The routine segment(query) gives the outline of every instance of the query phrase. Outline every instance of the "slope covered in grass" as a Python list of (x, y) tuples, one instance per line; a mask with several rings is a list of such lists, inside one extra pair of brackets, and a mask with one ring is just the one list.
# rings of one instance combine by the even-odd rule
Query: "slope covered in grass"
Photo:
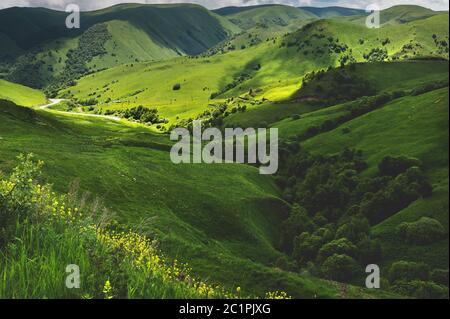
[[(124, 227), (120, 230), (109, 217), (104, 208), (94, 202), (88, 203), (80, 198), (79, 190), (74, 188), (64, 196), (55, 195), (50, 185), (40, 183), (42, 163), (29, 154), (18, 156), (16, 166), (10, 176), (0, 178), (0, 212), (2, 232), (0, 236), (0, 272), (1, 276), (0, 295), (1, 299), (26, 299), (59, 298), (88, 299), (137, 298), (160, 299), (177, 298), (188, 299), (238, 297), (218, 287), (213, 287), (197, 279), (193, 278), (186, 266), (164, 259), (150, 238)], [(76, 271), (79, 271), (78, 284), (76, 280)], [(78, 289), (69, 289), (69, 284)], [(68, 272), (75, 276), (67, 277)]]
[(290, 25), (297, 23), (301, 20), (316, 19), (315, 15), (297, 8), (291, 6), (275, 5), (264, 5), (262, 6), (258, 6), (243, 8), (239, 10), (221, 10), (216, 12), (226, 16), (230, 21), (237, 25), (242, 29), (248, 30), (257, 26), (264, 28), (278, 29), (285, 28)]
[[(363, 96), (403, 90), (411, 90), (436, 81), (448, 81), (447, 61), (404, 61), (403, 62), (363, 63), (330, 70), (317, 75), (305, 85), (300, 87), (298, 91), (291, 94), (285, 101), (277, 103), (269, 102), (255, 106), (250, 106), (245, 113), (235, 113), (225, 118), (225, 125), (249, 127), (257, 127), (264, 123), (281, 129), (280, 137), (285, 138), (303, 133), (311, 126), (318, 124), (328, 119), (332, 120), (342, 115), (346, 109), (346, 105), (338, 105), (322, 110), (317, 110), (327, 106), (343, 102), (338, 100), (338, 96), (347, 101), (352, 100), (350, 88), (355, 88), (360, 82), (366, 82), (364, 89), (360, 88), (357, 95)], [(346, 85), (339, 74), (345, 74), (347, 78), (353, 78), (352, 85)], [(291, 118), (291, 116), (302, 115), (301, 119)]]
[(364, 15), (366, 14), (365, 10), (349, 8), (334, 6), (330, 6), (332, 7), (300, 7), (301, 10), (307, 11), (321, 18), (326, 18), (346, 16), (353, 16)]
[[(80, 29), (67, 29), (65, 23), (66, 13), (39, 8), (13, 8), (0, 10), (0, 37), (5, 40), (5, 47), (0, 56), (0, 63), (8, 61), (9, 69), (7, 76), (15, 81), (35, 87), (44, 87), (55, 82), (61, 82), (61, 74), (73, 81), (79, 75), (120, 64), (145, 60), (160, 60), (182, 55), (194, 55), (202, 53), (237, 32), (239, 28), (224, 18), (211, 12), (200, 6), (186, 4), (164, 5), (140, 5), (126, 4), (91, 12), (82, 12)], [(11, 29), (11, 25), (18, 26)]]
[[(449, 54), (442, 51), (437, 47), (432, 34), (437, 34), (440, 39), (448, 36), (448, 22), (439, 15), (433, 17), (404, 24), (387, 26), (377, 29), (370, 29), (356, 23), (342, 20), (325, 20), (314, 22), (287, 36), (272, 41), (268, 41), (249, 48), (211, 56), (193, 59), (183, 58), (155, 63), (137, 63), (121, 66), (85, 77), (78, 82), (76, 86), (61, 92), (62, 96), (72, 97), (81, 101), (95, 97), (98, 104), (97, 110), (112, 110), (144, 105), (157, 108), (163, 116), (169, 119), (171, 124), (179, 119), (193, 118), (207, 110), (215, 110), (210, 104), (221, 103), (226, 99), (247, 94), (251, 90), (255, 101), (276, 101), (285, 100), (297, 91), (304, 76), (309, 72), (352, 62), (385, 61), (393, 59), (402, 60), (427, 55), (431, 55), (444, 57)], [(382, 69), (379, 73), (370, 71), (371, 76), (383, 86)], [(405, 66), (405, 71), (415, 76), (414, 72), (423, 74), (422, 69), (417, 71), (411, 63), (411, 70)], [(376, 50), (386, 50), (386, 56), (380, 58)], [(181, 89), (173, 90), (174, 84), (180, 84)], [(391, 83), (396, 83), (397, 79), (393, 78)], [(407, 80), (404, 85), (411, 85)], [(254, 105), (247, 103), (249, 108)]]
[[(308, 276), (279, 271), (273, 264), (282, 254), (276, 250), (279, 236), (279, 226), (287, 211), (287, 204), (278, 197), (278, 191), (271, 179), (260, 175), (257, 169), (243, 165), (175, 165), (170, 162), (168, 140), (166, 136), (150, 134), (146, 128), (129, 126), (100, 119), (86, 119), (20, 108), (3, 101), (0, 108), (0, 166), (3, 171), (9, 171), (16, 163), (15, 155), (24, 152), (32, 152), (46, 163), (43, 172), (46, 182), (51, 182), (59, 193), (66, 193), (70, 182), (78, 180), (79, 190), (91, 192), (90, 198), (100, 197), (107, 208), (116, 214), (115, 219), (131, 227), (136, 227), (158, 241), (163, 252), (170, 257), (189, 263), (195, 273), (210, 283), (222, 283), (225, 287), (233, 289), (240, 285), (245, 293), (261, 295), (270, 290), (284, 290), (296, 297), (340, 297), (339, 285)], [(371, 296), (362, 289), (350, 287), (348, 294), (352, 296)]]
[[(383, 244), (385, 259), (386, 264), (399, 259), (423, 262), (433, 267), (448, 267), (448, 238), (430, 245), (413, 245), (404, 243), (399, 238), (397, 226), (403, 222), (414, 222), (423, 217), (431, 217), (440, 221), (448, 235), (448, 87), (418, 96), (403, 97), (390, 103), (382, 108), (348, 122), (332, 131), (318, 135), (304, 142), (303, 146), (307, 149), (319, 154), (334, 154), (346, 147), (361, 149), (370, 167), (367, 174), (372, 174), (376, 172), (378, 163), (387, 155), (396, 156), (402, 155), (421, 159), (426, 174), (433, 185), (433, 194), (430, 198), (420, 199), (409, 206), (383, 222), (373, 227), (374, 233)], [(344, 126), (350, 130), (346, 133), (341, 132)]]
[(0, 79), (0, 100), (9, 100), (19, 105), (28, 106), (34, 106), (46, 104), (47, 101), (45, 96), (42, 92), (23, 86), (19, 84), (13, 83)]

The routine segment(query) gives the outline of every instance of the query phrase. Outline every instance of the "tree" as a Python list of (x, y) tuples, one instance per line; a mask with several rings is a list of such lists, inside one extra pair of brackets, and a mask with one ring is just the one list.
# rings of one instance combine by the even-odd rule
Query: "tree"
[(436, 269), (432, 271), (430, 275), (430, 279), (437, 284), (443, 285), (448, 287), (449, 285), (449, 270), (447, 269)]
[(427, 265), (423, 263), (410, 262), (406, 261), (399, 261), (392, 264), (389, 270), (389, 280), (394, 283), (398, 281), (407, 281), (420, 280), (427, 281), (429, 277), (429, 269)]
[(317, 258), (319, 262), (326, 260), (329, 257), (336, 254), (341, 254), (355, 257), (356, 253), (357, 247), (351, 242), (346, 238), (341, 238), (332, 241), (322, 246), (322, 247), (319, 251), (318, 258)]
[(395, 177), (402, 173), (406, 172), (410, 168), (415, 166), (418, 167), (422, 166), (420, 160), (413, 158), (409, 158), (405, 156), (394, 157), (390, 156), (385, 156), (378, 166), (379, 170), (381, 176), (390, 176)]
[(423, 217), (415, 222), (410, 223), (406, 222), (399, 225), (397, 229), (399, 235), (403, 239), (408, 243), (417, 244), (429, 244), (437, 241), (443, 238), (445, 234), (445, 230), (442, 224), (438, 220), (427, 217)]
[(305, 265), (306, 263), (315, 259), (319, 249), (323, 243), (322, 238), (316, 235), (312, 234), (308, 232), (303, 232), (300, 236), (296, 237), (294, 241), (293, 256), (297, 261), (299, 265)]
[(281, 245), (284, 250), (288, 252), (291, 252), (293, 248), (293, 242), (295, 237), (305, 232), (313, 230), (315, 226), (305, 209), (297, 204), (293, 205), (289, 218), (283, 222), (282, 226), (283, 232), (282, 234)]
[(321, 271), (326, 278), (337, 281), (343, 282), (347, 282), (353, 279), (357, 275), (359, 267), (356, 261), (351, 257), (344, 254), (334, 254), (326, 259), (322, 265)]

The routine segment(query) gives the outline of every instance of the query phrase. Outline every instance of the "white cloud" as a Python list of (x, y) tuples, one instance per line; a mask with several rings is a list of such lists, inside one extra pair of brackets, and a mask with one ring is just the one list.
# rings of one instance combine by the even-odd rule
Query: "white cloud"
[(18, 0), (2, 0), (0, 3), (0, 8), (5, 8), (15, 6), (22, 6), (45, 7), (62, 10), (69, 4), (74, 3), (79, 5), (84, 10), (98, 9), (120, 3), (132, 2), (139, 3), (174, 3), (187, 2), (199, 4), (211, 9), (220, 7), (229, 6), (268, 4), (276, 3), (298, 6), (341, 6), (357, 8), (364, 8), (369, 4), (377, 3), (382, 7), (388, 7), (399, 4), (412, 4), (419, 5), (437, 10), (449, 10), (449, 0), (95, 0)]

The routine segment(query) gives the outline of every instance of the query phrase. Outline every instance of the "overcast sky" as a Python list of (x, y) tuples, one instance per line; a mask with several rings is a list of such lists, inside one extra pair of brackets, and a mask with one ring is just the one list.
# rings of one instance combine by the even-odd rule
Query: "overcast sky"
[(220, 7), (265, 4), (273, 3), (300, 6), (315, 6), (319, 7), (330, 6), (340, 6), (365, 9), (367, 5), (376, 3), (382, 7), (389, 7), (398, 4), (414, 4), (419, 5), (436, 10), (449, 10), (449, 0), (183, 0), (93, 0), (0, 0), (0, 9), (15, 6), (31, 6), (46, 7), (59, 10), (64, 9), (66, 5), (72, 3), (79, 4), (82, 10), (91, 10), (106, 7), (114, 4), (131, 2), (138, 3), (172, 3), (187, 2), (199, 4), (211, 9)]

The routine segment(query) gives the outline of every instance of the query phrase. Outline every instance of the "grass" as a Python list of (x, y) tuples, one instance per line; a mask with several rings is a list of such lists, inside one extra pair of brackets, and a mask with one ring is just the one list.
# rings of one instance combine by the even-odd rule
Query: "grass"
[[(20, 108), (3, 102), (0, 114), (0, 167), (7, 172), (16, 164), (13, 156), (23, 152), (34, 152), (36, 157), (45, 161), (44, 176), (60, 194), (67, 192), (69, 183), (77, 179), (81, 188), (102, 199), (106, 207), (115, 212), (119, 221), (127, 225), (139, 225), (143, 232), (158, 240), (161, 249), (171, 258), (186, 262), (194, 269), (193, 273), (210, 283), (222, 283), (225, 288), (233, 290), (239, 285), (248, 294), (262, 295), (273, 288), (284, 290), (292, 296), (310, 298), (315, 296), (323, 298), (339, 296), (339, 286), (307, 275), (286, 273), (274, 267), (273, 263), (282, 254), (276, 250), (280, 230), (279, 226), (287, 211), (287, 204), (278, 198), (278, 191), (270, 178), (260, 175), (257, 169), (243, 165), (189, 165), (177, 166), (169, 161), (167, 137), (150, 133), (147, 129), (99, 119), (86, 119)], [(372, 293), (357, 288), (351, 288), (353, 295), (370, 297)]]
[[(158, 108), (163, 117), (169, 118), (171, 124), (181, 119), (194, 118), (205, 110), (212, 108), (211, 104), (221, 103), (229, 98), (244, 95), (252, 89), (257, 90), (256, 101), (268, 99), (272, 102), (285, 100), (299, 88), (303, 76), (308, 72), (333, 66), (338, 66), (340, 57), (345, 54), (312, 54), (313, 50), (327, 46), (329, 36), (352, 49), (352, 54), (357, 61), (364, 61), (363, 55), (367, 53), (373, 48), (385, 47), (390, 57), (400, 54), (404, 45), (418, 42), (422, 47), (415, 49), (415, 56), (438, 55), (432, 35), (437, 33), (444, 37), (447, 33), (445, 15), (438, 15), (424, 20), (416, 20), (406, 24), (390, 25), (374, 30), (350, 21), (332, 19), (314, 22), (311, 27), (293, 33), (289, 35), (245, 49), (212, 56), (192, 59), (186, 58), (178, 58), (160, 62), (137, 63), (120, 66), (84, 77), (75, 86), (63, 91), (61, 95), (83, 100), (98, 95), (99, 109), (108, 110), (127, 108), (140, 105)], [(375, 82), (382, 86), (390, 83), (394, 85), (403, 79), (405, 87), (411, 84), (405, 75), (415, 76), (420, 75), (424, 81), (429, 73), (431, 77), (438, 76), (433, 72), (423, 72), (427, 68), (425, 64), (417, 68), (412, 64), (410, 69), (399, 65), (398, 78), (392, 78), (387, 84), (382, 80), (383, 68), (372, 67), (378, 71), (370, 71)], [(245, 73), (250, 73), (250, 77), (223, 93), (224, 88)], [(248, 72), (249, 66), (260, 63), (261, 70)], [(299, 49), (298, 44), (310, 41), (311, 47)], [(173, 91), (172, 86), (177, 83), (181, 83), (181, 90)], [(223, 92), (214, 100), (209, 99), (214, 92)], [(390, 43), (383, 46), (381, 41), (390, 38)], [(410, 58), (414, 56), (413, 51), (402, 55), (403, 59), (408, 53)], [(322, 34), (323, 38), (318, 39), (316, 34)], [(431, 64), (434, 68), (439, 68), (438, 64)], [(360, 39), (364, 39), (364, 44), (360, 44)], [(439, 73), (446, 70), (438, 69)], [(311, 52), (305, 56), (305, 51)]]
[(47, 103), (47, 100), (45, 96), (42, 92), (23, 86), (19, 84), (13, 83), (0, 79), (0, 99), (9, 100), (17, 104), (25, 106), (30, 106), (43, 105)]
[[(287, 31), (298, 28), (298, 25), (305, 20), (312, 20), (317, 18), (317, 16), (307, 11), (290, 6), (278, 5), (264, 5), (260, 6), (256, 6), (252, 7), (225, 15), (229, 20), (237, 25), (242, 29), (248, 30), (260, 26), (261, 29), (271, 29), (271, 31), (281, 31), (279, 30)], [(224, 12), (220, 10), (216, 12)]]
[[(104, 21), (112, 38), (106, 45), (108, 54), (91, 62), (91, 69), (115, 67), (88, 75), (59, 95), (84, 101), (93, 97), (98, 100), (97, 110), (117, 110), (141, 105), (158, 108), (160, 115), (170, 120), (169, 125), (184, 119), (195, 118), (205, 110), (213, 110), (222, 102), (232, 107), (246, 105), (248, 111), (235, 113), (224, 119), (226, 126), (260, 127), (269, 126), (279, 128), (281, 139), (304, 133), (311, 126), (340, 117), (346, 109), (347, 103), (330, 106), (295, 99), (305, 73), (338, 66), (341, 56), (351, 54), (357, 62), (364, 62), (364, 54), (375, 48), (385, 47), (390, 59), (399, 57), (403, 62), (355, 64), (352, 72), (365, 78), (378, 93), (412, 89), (437, 80), (448, 79), (448, 61), (417, 61), (424, 56), (448, 58), (448, 53), (439, 52), (431, 35), (448, 39), (448, 14), (434, 14), (416, 7), (391, 10), (384, 26), (376, 30), (367, 29), (358, 16), (321, 20), (285, 36), (275, 33), (287, 27), (292, 30), (306, 22), (307, 16), (289, 14), (295, 8), (279, 7), (259, 7), (257, 14), (251, 9), (233, 14), (248, 31), (228, 41), (241, 41), (250, 34), (264, 37), (271, 33), (273, 38), (253, 46), (210, 56), (182, 57), (176, 56), (200, 53), (240, 30), (231, 22), (196, 6), (185, 5), (161, 6), (122, 5), (85, 14), (91, 23)], [(396, 297), (383, 291), (371, 291), (351, 286), (344, 292), (343, 285), (316, 278), (305, 270), (298, 273), (284, 271), (276, 267), (278, 259), (284, 256), (278, 249), (281, 225), (291, 207), (283, 200), (273, 178), (260, 175), (255, 167), (243, 165), (175, 165), (170, 162), (169, 152), (171, 145), (167, 135), (157, 134), (141, 125), (18, 107), (14, 103), (29, 106), (44, 104), (42, 93), (0, 80), (0, 98), (10, 101), (0, 101), (0, 169), (9, 172), (17, 165), (16, 154), (32, 152), (46, 163), (43, 175), (59, 194), (67, 193), (70, 182), (77, 181), (82, 189), (90, 192), (90, 198), (100, 198), (120, 224), (139, 229), (148, 238), (156, 239), (161, 250), (170, 258), (189, 263), (195, 274), (210, 285), (218, 283), (230, 292), (241, 286), (244, 294), (262, 296), (269, 290), (282, 290), (296, 298)], [(374, 111), (349, 121), (337, 128), (304, 141), (302, 147), (316, 154), (336, 154), (346, 147), (361, 149), (370, 168), (364, 174), (375, 174), (380, 160), (387, 155), (404, 155), (419, 158), (434, 188), (433, 197), (419, 200), (373, 228), (373, 233), (381, 241), (384, 253), (383, 268), (400, 259), (427, 262), (431, 267), (448, 268), (448, 239), (426, 246), (400, 244), (395, 228), (404, 221), (412, 222), (424, 216), (433, 217), (448, 226), (448, 87), (419, 95), (399, 98)], [(33, 224), (17, 227), (17, 235), (24, 243), (8, 248), (7, 257), (0, 260), (0, 267), (11, 280), (0, 288), (0, 297), (109, 297), (103, 292), (108, 278), (86, 251), (95, 246), (94, 255), (100, 256), (102, 263), (109, 264), (107, 273), (116, 268), (128, 274), (127, 281), (138, 287), (149, 280), (134, 273), (130, 264), (116, 264), (107, 237), (99, 246), (88, 237), (79, 236), (78, 228), (39, 227)], [(156, 284), (139, 291), (140, 295), (122, 291), (123, 297), (194, 298), (199, 294), (178, 281), (163, 281), (164, 274), (150, 279)], [(64, 57), (69, 49), (76, 47), (79, 34), (44, 40), (53, 53), (41, 52), (37, 57), (55, 68), (46, 75), (60, 72), (65, 62)], [(73, 295), (62, 287), (59, 271), (74, 258), (91, 274), (87, 291)], [(60, 19), (43, 9), (30, 9), (27, 14), (50, 17), (47, 21), (38, 23), (37, 29), (45, 30)], [(331, 42), (349, 46), (345, 53), (317, 53), (329, 45), (331, 37)], [(17, 51), (1, 24), (0, 22), (0, 39), (6, 39), (8, 51)], [(157, 17), (157, 30), (141, 18), (150, 13)], [(179, 38), (186, 26), (197, 26), (200, 20), (204, 22), (187, 37)], [(25, 45), (28, 34), (15, 33), (16, 44)], [(116, 273), (112, 282), (113, 289), (125, 286)], [(335, 70), (331, 70), (319, 83), (326, 87)], [(37, 278), (34, 291), (26, 282), (25, 277)], [(266, 21), (271, 26), (265, 31), (254, 24)], [(27, 28), (35, 19), (19, 16)], [(39, 275), (46, 270), (52, 278)], [(211, 94), (218, 92), (217, 98), (211, 100)], [(19, 8), (7, 12), (21, 13)], [(413, 50), (404, 48), (413, 43)], [(180, 90), (172, 89), (178, 82)], [(245, 73), (245, 80), (237, 81)], [(30, 265), (29, 259), (38, 261)]]
[[(386, 254), (385, 259), (386, 264), (395, 260), (401, 259), (423, 261), (435, 267), (441, 267), (445, 268), (448, 263), (448, 239), (429, 246), (419, 246), (400, 244), (396, 234), (396, 226), (405, 221), (414, 221), (423, 216), (427, 216), (437, 219), (442, 222), (448, 232), (448, 102), (448, 88), (444, 88), (418, 96), (401, 98), (390, 103), (380, 109), (355, 119), (332, 131), (318, 135), (304, 142), (303, 146), (314, 153), (325, 154), (334, 154), (346, 147), (356, 148), (362, 150), (365, 158), (369, 165), (369, 169), (366, 174), (372, 174), (376, 172), (376, 166), (385, 155), (404, 155), (420, 159), (423, 163), (425, 171), (434, 188), (434, 194), (429, 199), (420, 199), (407, 208), (381, 223), (373, 227), (374, 233), (381, 241)], [(341, 130), (343, 126), (350, 129), (350, 133), (344, 135)]]
[[(50, 186), (38, 184), (40, 163), (33, 162), (32, 156), (22, 157), (10, 177), (0, 181), (0, 201), (3, 222), (1, 240), (2, 246), (0, 264), (0, 298), (106, 298), (157, 298), (161, 299), (216, 298), (238, 298), (240, 295), (228, 293), (218, 286), (211, 286), (192, 277), (187, 266), (162, 258), (151, 239), (129, 230), (117, 230), (115, 225), (104, 218), (104, 208), (94, 203), (90, 205), (78, 198), (77, 189), (66, 196), (58, 196), (53, 193)], [(66, 286), (72, 272), (68, 267), (75, 264), (79, 272), (78, 289), (70, 289)]]
[[(225, 125), (249, 127), (259, 127), (263, 123), (280, 129), (280, 136), (285, 138), (305, 132), (311, 125), (318, 124), (326, 120), (339, 117), (345, 110), (345, 105), (334, 106), (321, 110), (325, 106), (318, 101), (313, 102), (305, 100), (300, 101), (295, 98), (296, 93), (313, 96), (318, 93), (311, 90), (319, 86), (326, 88), (333, 84), (334, 74), (341, 70), (338, 68), (326, 73), (321, 79), (314, 82), (309, 86), (291, 93), (290, 98), (277, 102), (267, 102), (261, 105), (249, 107), (247, 112), (232, 114), (225, 119)], [(402, 61), (404, 62), (376, 63), (367, 63), (357, 64), (352, 68), (345, 69), (352, 74), (363, 77), (374, 89), (375, 93), (392, 92), (402, 90), (411, 90), (431, 82), (448, 79), (448, 74), (447, 70), (448, 62), (444, 61)], [(292, 120), (291, 115), (304, 115), (300, 120)]]

